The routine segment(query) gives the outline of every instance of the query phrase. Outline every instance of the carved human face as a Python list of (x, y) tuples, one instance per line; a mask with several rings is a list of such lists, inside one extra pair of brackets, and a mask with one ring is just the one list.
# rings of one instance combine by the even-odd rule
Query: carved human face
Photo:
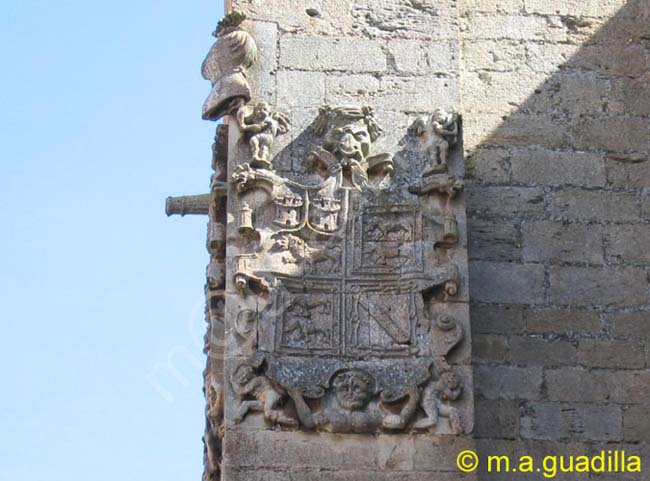
[(342, 160), (351, 159), (361, 162), (369, 155), (371, 144), (371, 138), (367, 127), (363, 121), (359, 121), (332, 128), (328, 132), (325, 139), (325, 147)]
[(333, 385), (337, 401), (341, 408), (351, 411), (363, 409), (370, 397), (370, 388), (371, 382), (367, 375), (361, 371), (345, 371), (336, 375), (333, 381)]
[(244, 385), (254, 378), (255, 374), (253, 368), (250, 366), (244, 365), (240, 365), (236, 370), (233, 375), (233, 379), (236, 384), (240, 385)]
[(266, 118), (269, 114), (270, 110), (269, 105), (265, 102), (259, 102), (254, 108), (254, 114), (259, 118)]

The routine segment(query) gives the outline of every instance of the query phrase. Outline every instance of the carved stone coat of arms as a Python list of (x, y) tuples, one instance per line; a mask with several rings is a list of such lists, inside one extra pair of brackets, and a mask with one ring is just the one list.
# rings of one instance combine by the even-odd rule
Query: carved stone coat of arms
[[(231, 166), (230, 180), (237, 195), (230, 198), (229, 213), (233, 215), (229, 253), (232, 295), (227, 298), (227, 331), (231, 388), (241, 401), (232, 418), (241, 423), (252, 413), (259, 412), (268, 423), (297, 429), (363, 433), (429, 430), (442, 433), (461, 433), (469, 427), (458, 404), (467, 388), (463, 373), (448, 363), (447, 355), (463, 341), (467, 306), (457, 302), (462, 275), (452, 248), (458, 243), (458, 221), (449, 204), (463, 184), (440, 167), (432, 174), (399, 173), (405, 166), (393, 154), (374, 151), (382, 130), (371, 107), (323, 105), (309, 129), (313, 144), (297, 169), (280, 174), (268, 149), (260, 157), (260, 145), (272, 143), (291, 127), (288, 117), (262, 103), (237, 116), (240, 128), (239, 157), (250, 161)], [(408, 132), (404, 138), (418, 146), (418, 133)]]

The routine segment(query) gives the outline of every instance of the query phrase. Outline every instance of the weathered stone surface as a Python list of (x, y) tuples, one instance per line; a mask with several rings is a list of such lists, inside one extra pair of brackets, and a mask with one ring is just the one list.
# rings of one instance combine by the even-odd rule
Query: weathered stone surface
[(523, 307), (514, 305), (500, 306), (483, 305), (479, 306), (474, 304), (471, 308), (471, 317), (473, 320), (472, 328), (478, 333), (497, 334), (516, 334), (524, 331), (524, 320)]
[(471, 296), (475, 301), (486, 302), (523, 304), (534, 304), (541, 303), (544, 298), (544, 270), (543, 266), (535, 264), (520, 265), (507, 263), (477, 261), (470, 264), (470, 272)]
[(628, 307), (642, 305), (647, 302), (647, 291), (648, 283), (647, 276), (644, 270), (636, 268), (602, 268), (580, 267), (551, 267), (549, 271), (549, 280), (550, 284), (548, 293), (550, 302), (560, 305), (589, 306), (594, 304), (606, 307)]
[(640, 153), (638, 154), (619, 155), (607, 157), (606, 164), (607, 180), (610, 185), (617, 188), (645, 188), (650, 186), (650, 156), (646, 153)]
[(458, 59), (458, 43), (454, 41), (448, 42), (424, 42), (416, 40), (396, 39), (388, 42), (387, 46), (389, 54), (394, 61), (398, 72), (415, 75), (427, 75), (436, 74), (444, 76), (449, 76), (458, 70), (456, 66)]
[(514, 336), (510, 338), (511, 363), (516, 365), (533, 366), (533, 365), (544, 366), (574, 365), (576, 361), (576, 348), (572, 343), (561, 340), (556, 340), (550, 341), (541, 337), (519, 336)]
[[(639, 118), (599, 118), (593, 119), (585, 118), (576, 124), (573, 131), (575, 146), (580, 149), (598, 149), (619, 152), (647, 152), (650, 148), (650, 127), (645, 119)], [(620, 129), (621, 122), (625, 122), (625, 129)]]
[(469, 225), (469, 250), (471, 258), (481, 260), (512, 261), (521, 259), (521, 242), (518, 228), (511, 224), (498, 223), (493, 221), (476, 221)]
[(650, 225), (644, 224), (642, 225), (611, 225), (606, 227), (605, 244), (608, 261), (615, 263), (650, 263), (650, 249), (648, 244), (650, 239)]
[(471, 177), (480, 183), (505, 183), (509, 181), (510, 177), (510, 154), (508, 150), (504, 149), (477, 149), (471, 153), (470, 157), (466, 159), (467, 168), (471, 171)]
[(541, 216), (544, 211), (544, 198), (542, 190), (537, 188), (517, 187), (504, 187), (470, 186), (467, 190), (467, 205), (468, 211), (477, 217)]
[[(320, 72), (300, 72), (285, 70), (280, 70), (277, 74), (277, 100), (279, 105), (285, 105), (289, 107), (316, 107), (323, 103), (325, 99), (325, 89), (326, 75)], [(306, 83), (311, 87), (308, 89), (296, 89), (296, 85), (302, 82)]]
[(532, 13), (554, 15), (566, 15), (596, 17), (608, 17), (616, 13), (625, 4), (625, 0), (571, 0), (560, 2), (552, 2), (540, 0), (524, 0), (525, 10), (528, 13)]
[(643, 405), (634, 405), (626, 406), (623, 411), (623, 421), (624, 439), (627, 441), (636, 442), (640, 441), (646, 443), (650, 441), (650, 416), (647, 415), (647, 406), (642, 404)]
[(557, 222), (543, 221), (541, 222), (524, 222), (522, 226), (523, 244), (522, 257), (525, 262), (548, 262), (555, 263), (568, 262), (594, 264), (604, 264), (604, 255), (602, 227), (597, 225), (589, 225), (569, 224)]
[[(492, 41), (468, 41), (463, 43), (463, 59), (465, 64), (477, 70), (498, 71), (511, 71), (516, 69), (520, 65), (526, 61), (526, 46), (518, 42)], [(474, 11), (482, 7), (476, 7)]]
[(508, 339), (506, 336), (492, 335), (475, 335), (473, 338), (473, 355), (478, 361), (491, 362), (505, 362), (509, 360), (510, 356)]
[(560, 403), (536, 402), (526, 404), (525, 413), (521, 421), (522, 436), (526, 438), (551, 440), (564, 439), (582, 439), (596, 441), (614, 441), (622, 439), (622, 414), (620, 406), (612, 405), (579, 405)]
[(644, 344), (636, 341), (602, 340), (587, 339), (579, 341), (578, 356), (578, 363), (584, 366), (602, 368), (617, 368), (636, 369), (643, 368), (646, 364)]
[(495, 367), (487, 366), (477, 366), (475, 372), (475, 382), (478, 394), (488, 399), (514, 399), (535, 400), (540, 399), (541, 395), (542, 375), (542, 369), (538, 367), (522, 368), (518, 367), (502, 366)]
[(645, 342), (650, 336), (650, 312), (646, 310), (638, 312), (608, 314), (607, 320), (611, 327), (612, 332), (615, 337), (631, 338), (638, 339)]
[(360, 75), (329, 75), (327, 83), (327, 101), (331, 103), (342, 104), (353, 102), (370, 104), (379, 110), (414, 112), (431, 112), (438, 108), (451, 109), (458, 103), (457, 80), (441, 78), (433, 76), (421, 77), (411, 77), (388, 75), (377, 78), (375, 76), (359, 74)]
[(597, 403), (608, 402), (633, 404), (638, 403), (645, 403), (650, 393), (650, 371), (632, 370), (609, 370), (605, 369), (589, 370), (582, 368), (568, 368), (548, 369), (544, 372), (545, 386), (549, 400), (556, 401), (586, 403)]
[(561, 41), (566, 40), (567, 36), (566, 31), (561, 28), (550, 28), (547, 22), (543, 17), (515, 15), (500, 15), (496, 17), (478, 13), (471, 14), (464, 18), (461, 24), (461, 29), (466, 32), (472, 32), (473, 39), (478, 40), (487, 39), (540, 40)]
[(593, 221), (627, 222), (639, 220), (639, 209), (638, 200), (635, 195), (631, 194), (606, 191), (597, 191), (577, 189), (568, 189), (558, 192), (552, 196), (549, 207), (551, 216), (559, 219)]
[(284, 68), (303, 70), (324, 71), (369, 72), (382, 72), (386, 70), (386, 58), (382, 49), (377, 43), (369, 40), (330, 37), (296, 36), (284, 36), (280, 38), (280, 66)]
[(513, 439), (517, 437), (519, 433), (519, 426), (520, 410), (518, 402), (509, 400), (478, 400), (476, 403), (476, 423), (474, 435), (479, 438), (500, 438)]
[(603, 326), (600, 320), (598, 313), (588, 310), (552, 308), (535, 308), (526, 310), (524, 316), (525, 320), (526, 332), (533, 334), (547, 334), (554, 333), (561, 334), (576, 333), (595, 334), (603, 331)]
[(568, 184), (593, 187), (598, 186), (604, 186), (606, 181), (605, 176), (604, 160), (601, 154), (553, 151), (544, 149), (514, 149), (511, 159), (513, 182), (531, 185), (559, 185)]
[[(359, 332), (370, 347), (405, 338), (406, 323), (365, 331), (377, 306), (383, 307), (380, 319), (407, 318), (412, 299), (383, 303), (393, 292), (387, 290), (339, 317), (350, 322), (335, 341), (341, 352), (322, 354), (331, 325), (320, 279), (342, 275), (346, 287), (335, 292), (341, 299), (357, 295), (341, 266), (354, 263), (358, 240), (327, 242), (328, 235), (285, 232), (271, 240), (276, 195), (263, 188), (251, 193), (229, 193), (229, 206), (210, 206), (211, 219), (217, 210), (232, 217), (228, 237), (230, 260), (212, 259), (209, 280), (211, 333), (227, 333), (226, 347), (206, 345), (210, 355), (230, 357), (225, 387), (222, 362), (211, 360), (207, 374), (206, 481), (217, 481), (219, 459), (215, 458), (223, 414), (217, 407), (225, 392), (226, 441), (224, 472), (227, 480), (408, 481), (461, 479), (454, 458), (461, 449), (475, 448), (483, 454), (584, 454), (601, 449), (643, 450), (648, 441), (644, 410), (650, 392), (649, 349), (647, 223), (650, 219), (648, 152), (650, 148), (647, 27), (650, 13), (645, 1), (603, 0), (313, 1), (309, 5), (295, 0), (232, 0), (232, 6), (248, 13), (243, 29), (254, 37), (261, 57), (247, 72), (252, 106), (267, 100), (270, 111), (287, 116), (289, 132), (272, 136), (268, 157), (274, 175), (246, 171), (242, 164), (252, 159), (254, 132), (238, 137), (236, 112), (230, 112), (230, 172), (276, 185), (273, 175), (303, 184), (321, 183), (332, 166), (359, 188), (369, 170), (354, 169), (316, 133), (322, 104), (374, 106), (375, 114), (359, 111), (385, 128), (383, 136), (372, 142), (373, 154), (393, 154), (374, 160), (396, 189), (374, 195), (362, 187), (350, 197), (386, 206), (420, 205), (428, 243), (422, 252), (426, 268), (450, 262), (458, 266), (435, 276), (441, 283), (415, 295), (415, 349), (394, 356), (350, 354), (355, 319), (361, 318)], [(365, 221), (349, 228), (373, 236), (365, 253), (368, 268), (388, 267), (403, 274), (412, 272), (408, 259), (419, 258), (398, 229), (364, 229)], [(450, 176), (462, 177), (462, 155), (469, 157), (471, 174), (466, 196), (456, 188), (451, 207), (443, 187), (401, 194), (441, 157), (447, 141)], [(431, 135), (430, 114), (440, 108), (462, 113), (460, 134)], [(386, 406), (392, 414), (385, 429), (381, 396), (413, 384), (425, 392), (410, 418), (410, 396)], [(438, 361), (441, 373), (418, 374), (427, 371), (422, 365), (409, 365), (402, 376), (393, 359), (432, 359), (431, 353), (444, 353), (451, 370)], [(278, 276), (299, 300), (273, 312), (267, 309)], [(477, 394), (476, 444), (466, 436), (452, 437), (455, 422), (470, 431), (473, 394)], [(342, 405), (345, 385), (363, 390), (362, 408)], [(313, 426), (300, 420), (295, 407), (305, 400)], [(223, 265), (230, 269), (227, 280), (228, 314), (223, 311)], [(240, 383), (234, 373), (242, 362), (253, 379)], [(466, 338), (449, 353), (444, 339), (455, 342), (462, 328)], [(403, 417), (421, 426), (404, 435)], [(275, 351), (276, 341), (295, 351), (286, 356)], [(259, 362), (249, 356), (251, 350), (273, 355)], [(500, 474), (499, 480), (522, 480), (521, 473)], [(477, 365), (474, 391), (469, 365)], [(572, 473), (575, 480), (588, 481), (588, 474)], [(417, 140), (417, 117), (425, 118)], [(468, 291), (467, 247), (472, 283)], [(446, 320), (443, 313), (461, 320), (457, 325)], [(463, 201), (470, 203), (468, 219), (463, 213)], [(473, 358), (468, 334), (475, 333)], [(483, 472), (467, 479), (496, 477)], [(311, 391), (295, 392), (296, 383)], [(372, 436), (345, 431), (372, 431)], [(472, 299), (470, 328), (467, 307)], [(263, 263), (253, 257), (269, 254)]]

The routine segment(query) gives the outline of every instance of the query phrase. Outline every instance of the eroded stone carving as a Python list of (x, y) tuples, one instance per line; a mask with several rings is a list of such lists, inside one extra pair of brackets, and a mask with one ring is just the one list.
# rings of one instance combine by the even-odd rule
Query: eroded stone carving
[(319, 115), (315, 122), (313, 129), (316, 134), (323, 137), (323, 146), (313, 150), (307, 160), (308, 167), (319, 173), (326, 178), (340, 173), (351, 185), (359, 189), (365, 187), (372, 175), (387, 176), (393, 169), (393, 163), (391, 155), (386, 153), (378, 154), (372, 154), (372, 144), (382, 133), (381, 127), (377, 124), (372, 107), (336, 106), (325, 105), (320, 108)]
[(434, 428), (438, 423), (440, 418), (447, 418), (449, 422), (449, 427), (452, 434), (461, 434), (463, 430), (458, 410), (447, 403), (459, 398), (463, 390), (462, 383), (445, 362), (441, 361), (442, 367), (437, 374), (432, 374), (438, 379), (431, 379), (422, 391), (420, 405), (425, 414), (425, 417), (415, 422), (413, 426), (415, 430)]
[(460, 116), (455, 112), (449, 112), (442, 109), (436, 109), (428, 118), (419, 117), (409, 129), (409, 134), (417, 139), (420, 151), (425, 153), (429, 165), (424, 171), (420, 182), (409, 187), (410, 192), (417, 195), (423, 195), (432, 193), (445, 195), (452, 198), (464, 188), (464, 183), (454, 176), (448, 174), (448, 168), (449, 152), (458, 142)]
[(249, 361), (241, 363), (235, 370), (232, 376), (232, 386), (240, 398), (241, 402), (238, 412), (234, 419), (236, 423), (241, 422), (250, 411), (258, 411), (263, 413), (264, 417), (268, 422), (297, 428), (298, 424), (296, 420), (285, 415), (280, 408), (286, 397), (286, 392), (280, 387), (272, 383), (265, 375), (260, 373), (264, 357), (257, 357)]
[(458, 114), (454, 112), (448, 112), (442, 109), (438, 109), (427, 119), (421, 117), (416, 120), (413, 126), (414, 133), (421, 143), (423, 149), (427, 154), (431, 163), (430, 167), (424, 171), (423, 176), (427, 176), (438, 173), (444, 173), (448, 171), (448, 153), (450, 148), (456, 144), (458, 135)]
[(408, 401), (398, 414), (392, 414), (388, 411), (382, 409), (381, 402), (376, 400), (376, 382), (369, 373), (361, 369), (343, 369), (332, 376), (329, 385), (329, 398), (327, 406), (313, 413), (300, 391), (292, 390), (290, 394), (295, 404), (297, 412), (303, 426), (309, 429), (316, 429), (331, 432), (341, 432), (364, 433), (374, 432), (381, 428), (388, 429), (403, 429), (414, 413), (419, 397), (418, 389), (414, 387), (408, 394)]
[(247, 77), (247, 70), (256, 62), (258, 55), (256, 43), (252, 36), (240, 26), (246, 18), (245, 14), (237, 11), (233, 11), (224, 17), (219, 23), (213, 35), (217, 38), (217, 42), (213, 45), (202, 66), (202, 74), (204, 78), (212, 82), (212, 90), (203, 106), (203, 118), (207, 120), (217, 120), (225, 115), (236, 115), (244, 104), (250, 100), (251, 92)]
[(205, 469), (203, 477), (204, 481), (218, 481), (221, 468), (221, 441), (223, 437), (224, 401), (224, 396), (223, 387), (212, 375), (207, 375), (205, 387), (206, 405), (206, 431), (204, 436), (205, 450)]
[[(426, 173), (426, 183), (437, 182), (427, 193), (444, 197), (443, 207), (432, 219), (420, 203), (391, 183), (396, 166), (390, 153), (375, 154), (373, 145), (382, 133), (371, 108), (324, 105), (311, 129), (322, 145), (311, 149), (305, 164), (323, 180), (306, 183), (274, 173), (270, 153), (250, 147), (252, 158), (235, 166), (231, 178), (238, 194), (238, 233), (255, 229), (256, 239), (241, 237), (243, 243), (234, 260), (234, 284), (244, 299), (255, 298), (256, 356), (263, 356), (264, 362), (240, 364), (230, 376), (243, 404), (235, 420), (241, 422), (249, 411), (263, 411), (267, 421), (291, 427), (345, 433), (392, 432), (409, 429), (460, 433), (463, 427), (455, 404), (462, 394), (462, 383), (444, 361), (448, 353), (463, 340), (463, 327), (451, 316), (430, 313), (459, 295), (460, 275), (456, 263), (443, 252), (458, 241), (458, 225), (454, 215), (446, 210), (450, 199), (462, 188), (462, 182), (445, 173)], [(428, 146), (446, 166), (448, 141), (442, 127), (431, 127), (431, 133), (441, 137)], [(438, 225), (439, 237), (430, 238), (431, 226)], [(268, 108), (255, 119), (271, 116)], [(246, 125), (256, 125), (259, 120), (247, 120)], [(292, 406), (299, 419), (291, 417)], [(442, 427), (439, 418), (449, 420)], [(250, 212), (255, 211), (255, 227)]]
[(259, 102), (254, 107), (253, 112), (249, 115), (239, 115), (239, 126), (241, 130), (248, 137), (252, 155), (250, 166), (265, 169), (272, 169), (272, 164), (270, 158), (272, 144), (277, 136), (288, 132), (290, 124), (289, 119), (284, 115), (278, 112), (272, 112), (267, 102)]

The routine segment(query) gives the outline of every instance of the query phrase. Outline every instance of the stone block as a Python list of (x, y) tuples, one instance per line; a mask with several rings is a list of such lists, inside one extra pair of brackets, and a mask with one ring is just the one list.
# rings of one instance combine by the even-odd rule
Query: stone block
[(463, 32), (470, 32), (474, 40), (506, 39), (511, 40), (543, 40), (549, 42), (562, 42), (567, 40), (567, 33), (564, 28), (550, 26), (544, 17), (516, 15), (494, 15), (472, 12), (461, 20), (461, 28)]
[(275, 23), (257, 21), (252, 23), (252, 27), (250, 32), (254, 37), (259, 51), (260, 59), (251, 67), (250, 76), (259, 80), (252, 85), (253, 89), (253, 101), (265, 100), (272, 104), (275, 104), (277, 91), (276, 86), (277, 58), (277, 48), (278, 28)]
[(639, 220), (639, 207), (637, 197), (632, 194), (606, 191), (597, 191), (577, 189), (567, 189), (556, 192), (550, 199), (549, 210), (552, 217), (560, 219), (605, 222), (633, 222)]
[[(464, 72), (461, 81), (461, 95), (463, 99), (476, 99), (464, 102), (464, 110), (472, 116), (473, 112), (503, 115), (520, 110), (534, 93), (535, 87), (543, 82), (546, 78), (546, 74), (524, 75), (508, 72), (482, 72)], [(527, 132), (533, 136), (535, 133), (532, 128)]]
[(647, 152), (650, 148), (650, 126), (647, 121), (642, 118), (630, 117), (604, 117), (602, 115), (596, 118), (583, 118), (574, 125), (573, 132), (574, 146), (579, 149), (592, 150), (602, 150), (612, 152)]
[(650, 442), (650, 417), (648, 414), (647, 405), (630, 405), (623, 408), (623, 420), (624, 440), (632, 442)]
[(518, 399), (529, 400), (537, 400), (541, 398), (542, 375), (542, 367), (534, 367), (490, 366), (478, 365), (475, 370), (475, 376), (474, 380), (478, 395), (487, 399), (499, 399), (514, 400)]
[[(565, 125), (544, 115), (540, 115), (517, 111), (507, 116), (496, 113), (483, 113), (478, 112), (464, 118), (465, 133), (464, 141), (469, 144), (466, 148), (491, 146), (508, 147), (518, 146), (529, 147), (533, 145), (551, 149), (562, 149), (570, 146), (570, 132)], [(470, 101), (465, 97), (464, 102)], [(478, 98), (479, 103), (483, 98)]]
[(458, 105), (458, 92), (456, 79), (433, 77), (411, 77), (390, 75), (384, 76), (379, 79), (370, 75), (329, 75), (327, 81), (327, 102), (333, 104), (352, 104), (371, 105), (378, 110), (398, 111), (428, 113), (433, 112), (436, 108), (450, 109)]
[(460, 15), (467, 15), (475, 12), (498, 13), (521, 13), (523, 9), (523, 0), (463, 0), (459, 2), (459, 11)]
[(610, 156), (606, 159), (607, 182), (613, 187), (626, 189), (637, 188), (640, 189), (650, 187), (650, 156), (646, 153), (640, 153), (640, 154)]
[(483, 186), (471, 185), (466, 188), (467, 206), (470, 217), (541, 217), (544, 213), (544, 194), (541, 188), (517, 187)]
[(522, 257), (525, 262), (544, 262), (557, 263), (568, 262), (594, 264), (603, 264), (604, 260), (603, 251), (603, 239), (602, 226), (592, 225), (569, 224), (549, 221), (542, 221), (538, 222), (524, 222), (522, 226), (523, 244)]
[(475, 41), (468, 39), (462, 44), (463, 60), (463, 67), (465, 71), (499, 71), (503, 72), (517, 70), (526, 60), (526, 45), (519, 42), (493, 41)]
[(524, 438), (552, 440), (564, 439), (598, 441), (617, 441), (622, 439), (622, 414), (621, 407), (617, 405), (605, 405), (573, 404), (546, 402), (535, 402), (526, 404), (525, 413), (521, 420), (521, 433)]
[(587, 367), (606, 368), (636, 369), (643, 368), (646, 363), (644, 344), (638, 341), (608, 340), (586, 339), (579, 342), (578, 353), (578, 363)]
[(351, 10), (355, 25), (355, 32), (371, 38), (417, 38), (430, 40), (437, 39), (457, 38), (458, 32), (456, 4), (452, 2), (440, 2), (436, 3), (420, 2), (397, 2), (382, 0), (366, 0), (355, 2)]
[(468, 225), (469, 247), (468, 252), (471, 259), (484, 260), (507, 261), (515, 261), (521, 259), (521, 243), (518, 229), (515, 225), (494, 221), (475, 220)]
[(526, 13), (532, 14), (553, 15), (563, 15), (595, 17), (609, 17), (617, 13), (618, 10), (625, 5), (626, 0), (566, 0), (560, 1), (528, 0), (524, 0), (525, 9)]
[(612, 402), (622, 404), (646, 403), (650, 392), (650, 371), (630, 370), (617, 370), (603, 369), (589, 370), (582, 368), (567, 368), (549, 369), (545, 370), (545, 379), (544, 384), (549, 401), (556, 401), (588, 403)]
[(624, 114), (642, 116), (650, 115), (650, 85), (647, 74), (640, 78), (629, 78), (625, 77), (612, 79), (612, 91), (610, 101), (610, 112), (618, 114)]
[(320, 37), (296, 35), (283, 35), (280, 40), (280, 66), (283, 68), (316, 71), (374, 72), (383, 72), (387, 69), (386, 57), (380, 45), (376, 42), (361, 38)]
[(300, 71), (280, 70), (277, 74), (277, 94), (278, 104), (289, 107), (317, 107), (324, 103), (325, 99), (325, 83), (326, 75), (320, 72), (306, 72)]
[[(415, 439), (415, 444), (414, 467), (415, 471), (434, 472), (450, 472), (454, 474), (458, 474), (458, 469), (456, 463), (456, 457), (460, 451), (471, 449), (475, 449), (475, 442), (472, 438), (465, 437), (432, 439), (430, 436), (417, 436)], [(422, 479), (432, 479), (431, 474), (427, 477)]]
[(488, 334), (505, 334), (507, 335), (520, 333), (524, 331), (523, 308), (520, 306), (503, 306), (481, 305), (472, 304), (470, 314), (473, 332)]
[(628, 307), (643, 305), (647, 302), (647, 292), (648, 282), (646, 273), (643, 269), (635, 268), (618, 268), (606, 267), (602, 268), (582, 267), (551, 267), (549, 271), (549, 287), (548, 296), (551, 303), (559, 305), (615, 307)]
[(519, 423), (520, 411), (518, 402), (510, 400), (477, 400), (475, 408), (476, 423), (473, 435), (479, 438), (500, 438), (513, 439), (517, 437), (519, 433)]
[(537, 148), (531, 149), (513, 149), (511, 158), (512, 174), (512, 182), (530, 185), (571, 185), (591, 187), (604, 186), (606, 182), (604, 157), (600, 154), (577, 152), (566, 152)]
[(474, 359), (475, 359), (481, 362), (507, 362), (510, 358), (508, 339), (506, 336), (496, 335), (474, 335), (472, 339), (472, 351)]
[(469, 176), (478, 183), (499, 184), (509, 183), (510, 179), (510, 154), (508, 150), (500, 148), (482, 149), (478, 149), (470, 152), (465, 161), (467, 168), (467, 176)]
[(403, 73), (413, 75), (428, 75), (455, 76), (458, 72), (458, 41), (440, 42), (426, 42), (410, 39), (395, 39), (388, 42), (387, 46), (389, 54), (393, 61), (397, 71)]
[(526, 44), (526, 63), (530, 68), (536, 72), (541, 72), (549, 74), (557, 72), (561, 68), (567, 65), (573, 56), (579, 52), (581, 44), (564, 44), (534, 43), (530, 42)]
[(520, 265), (500, 262), (475, 261), (470, 264), (470, 297), (476, 301), (483, 302), (520, 304), (535, 304), (542, 303), (544, 299), (544, 266), (533, 264)]
[(650, 224), (630, 225), (620, 224), (607, 226), (605, 232), (605, 245), (608, 261), (614, 263), (650, 263), (650, 248), (649, 244), (650, 236)]
[(514, 336), (510, 338), (511, 362), (517, 365), (532, 366), (536, 365), (543, 366), (575, 365), (576, 359), (576, 348), (571, 342), (560, 340), (550, 340), (539, 337), (521, 336)]
[(650, 311), (644, 310), (644, 311), (624, 313), (614, 313), (607, 315), (606, 319), (611, 329), (613, 336), (625, 338), (638, 339), (644, 341), (650, 340)]
[(560, 334), (565, 335), (573, 333), (586, 334), (595, 334), (603, 331), (603, 327), (599, 317), (598, 313), (585, 309), (581, 310), (575, 309), (565, 309), (549, 307), (527, 309), (524, 314), (525, 324), (526, 331), (531, 334)]

